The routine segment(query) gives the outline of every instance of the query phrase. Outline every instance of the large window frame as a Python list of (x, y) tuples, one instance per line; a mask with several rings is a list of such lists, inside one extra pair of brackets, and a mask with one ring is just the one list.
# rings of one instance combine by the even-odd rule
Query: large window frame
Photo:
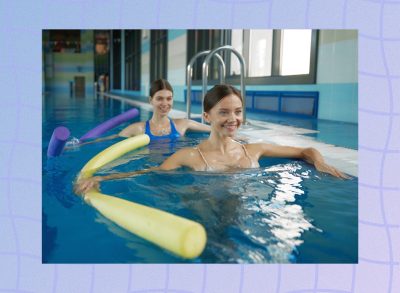
[[(255, 77), (247, 77), (245, 80), (246, 85), (278, 85), (301, 84), (315, 84), (316, 82), (317, 61), (318, 49), (318, 30), (312, 30), (310, 58), (310, 69), (309, 74), (291, 75), (284, 76), (280, 75), (281, 50), (282, 30), (273, 30), (273, 43), (271, 76)], [(194, 31), (188, 30), (188, 61), (197, 53), (209, 49), (213, 49), (223, 45), (230, 45), (232, 41), (231, 38), (232, 35), (231, 30), (220, 30), (222, 35), (220, 44), (214, 44), (208, 43), (204, 47), (204, 41), (197, 36)], [(226, 83), (238, 85), (240, 84), (240, 75), (230, 75), (230, 54), (224, 52), (223, 56), (226, 66)], [(243, 53), (242, 55), (246, 63), (246, 72), (248, 72), (249, 60), (249, 54), (250, 30), (243, 30)], [(192, 85), (201, 85), (201, 72), (199, 76), (198, 70), (201, 70), (201, 65), (204, 60), (200, 60), (195, 63)], [(210, 66), (210, 71), (208, 84), (212, 85), (219, 83), (218, 75), (212, 74), (217, 70)]]
[(112, 56), (112, 66), (113, 78), (112, 76), (113, 82), (113, 89), (117, 90), (121, 90), (121, 84), (122, 86), (121, 77), (121, 69), (122, 65), (121, 60), (121, 40), (122, 36), (121, 34), (121, 30), (112, 30), (112, 41), (113, 45)]
[(125, 90), (140, 91), (141, 81), (141, 30), (125, 30), (125, 60), (124, 64), (125, 76)]
[[(227, 30), (188, 30), (187, 39), (187, 57), (188, 63), (193, 56), (199, 52), (207, 50), (211, 50), (224, 45), (230, 44), (230, 41), (228, 44), (228, 37)], [(204, 61), (204, 57), (199, 59), (194, 63), (193, 70), (193, 84), (201, 84), (202, 72), (202, 62)], [(209, 69), (209, 75), (210, 81), (216, 81), (218, 78), (218, 70), (219, 62), (214, 58), (210, 60)], [(226, 52), (218, 52), (223, 57), (227, 56)], [(228, 65), (226, 59), (228, 58), (223, 58), (226, 64)]]
[[(95, 46), (94, 55), (95, 79), (97, 82), (99, 77), (101, 74), (106, 74), (110, 75), (110, 40), (111, 38), (110, 31), (106, 30), (94, 30), (94, 42)], [(101, 52), (96, 51), (97, 46), (100, 46)]]
[(49, 38), (50, 48), (53, 53), (81, 53), (81, 30), (76, 30), (68, 29), (64, 30), (50, 29), (49, 32)]
[(168, 30), (151, 30), (150, 40), (151, 44), (150, 53), (150, 80), (153, 81), (160, 78), (167, 79), (168, 69), (168, 61), (167, 63), (168, 57)]

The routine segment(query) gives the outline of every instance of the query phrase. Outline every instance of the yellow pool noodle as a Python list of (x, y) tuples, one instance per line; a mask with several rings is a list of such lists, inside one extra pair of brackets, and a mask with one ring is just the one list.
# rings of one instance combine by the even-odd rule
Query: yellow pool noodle
[(135, 137), (128, 138), (109, 147), (98, 154), (89, 161), (81, 170), (79, 179), (85, 179), (91, 177), (98, 169), (120, 157), (129, 152), (141, 147), (145, 146), (149, 144), (150, 140), (149, 136), (145, 134), (134, 136)]
[[(205, 248), (207, 236), (204, 227), (200, 224), (190, 220), (156, 209), (115, 197), (103, 194), (93, 189), (84, 195), (85, 201), (94, 207), (104, 216), (123, 228), (179, 256), (190, 259), (199, 256)], [(140, 147), (147, 145), (149, 142), (149, 138), (146, 134), (129, 138), (115, 144), (100, 153), (93, 158), (85, 165), (81, 171), (80, 178), (89, 178), (100, 168), (128, 152)]]
[(95, 191), (91, 191), (86, 194), (88, 202), (99, 211), (104, 216), (123, 228), (181, 257), (190, 259), (199, 256), (205, 247), (206, 239), (206, 232), (202, 225), (190, 220), (156, 209), (111, 196), (105, 195)]

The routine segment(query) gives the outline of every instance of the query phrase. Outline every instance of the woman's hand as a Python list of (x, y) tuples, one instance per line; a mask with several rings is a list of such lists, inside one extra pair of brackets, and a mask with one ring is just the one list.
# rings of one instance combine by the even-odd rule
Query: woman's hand
[(94, 177), (93, 177), (86, 179), (82, 179), (75, 183), (74, 188), (74, 192), (79, 195), (83, 195), (89, 191), (89, 190), (94, 189), (99, 190), (99, 186), (100, 186), (99, 182), (102, 180), (102, 177), (98, 176)]
[(81, 179), (76, 182), (74, 186), (74, 192), (79, 195), (83, 195), (92, 189), (94, 189), (99, 190), (99, 186), (100, 186), (99, 182), (102, 181), (109, 180), (126, 178), (135, 176), (146, 173), (153, 170), (161, 170), (157, 167), (146, 169), (123, 173), (118, 173), (107, 175), (101, 176), (97, 176), (85, 179)]
[(336, 169), (336, 168), (325, 163), (325, 162), (318, 161), (313, 164), (318, 171), (330, 174), (333, 176), (344, 179), (350, 179), (350, 177)]

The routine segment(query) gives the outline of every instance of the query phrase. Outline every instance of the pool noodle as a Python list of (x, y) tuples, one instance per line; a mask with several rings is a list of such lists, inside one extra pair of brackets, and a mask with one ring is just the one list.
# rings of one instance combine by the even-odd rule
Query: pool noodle
[(139, 111), (135, 108), (114, 117), (102, 123), (89, 131), (80, 138), (80, 141), (82, 141), (100, 136), (101, 135), (111, 129), (135, 117), (139, 114)]
[(149, 136), (145, 134), (141, 134), (136, 136), (125, 139), (112, 145), (99, 153), (95, 156), (88, 162), (85, 165), (80, 172), (79, 179), (85, 179), (91, 177), (95, 173), (102, 167), (127, 153), (141, 147), (145, 146), (149, 144), (150, 140)]
[[(92, 189), (84, 195), (85, 201), (94, 207), (104, 216), (125, 229), (179, 256), (191, 259), (200, 255), (204, 249), (206, 242), (206, 231), (202, 225), (193, 221), (159, 210), (108, 195), (102, 194), (96, 190)], [(90, 160), (83, 168), (80, 174), (80, 178), (89, 178), (101, 167), (130, 151), (148, 144), (150, 140), (148, 136), (144, 134), (126, 139), (113, 145), (100, 153)]]
[(89, 203), (94, 207), (104, 216), (123, 228), (171, 252), (184, 258), (194, 258), (201, 254), (205, 246), (206, 240), (206, 234), (202, 225), (187, 219), (156, 209), (115, 197), (99, 193), (93, 190), (89, 192), (85, 195)]
[(66, 143), (66, 142), (70, 135), (70, 131), (66, 127), (62, 126), (58, 126), (60, 127), (55, 128), (51, 137), (48, 147), (47, 153), (47, 157), (55, 157), (60, 155)]

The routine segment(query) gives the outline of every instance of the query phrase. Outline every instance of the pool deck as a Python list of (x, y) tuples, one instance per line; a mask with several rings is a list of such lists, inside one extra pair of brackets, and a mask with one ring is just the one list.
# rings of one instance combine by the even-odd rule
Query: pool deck
[[(243, 125), (239, 132), (239, 137), (247, 140), (251, 143), (259, 142), (263, 142), (281, 145), (304, 147), (313, 147), (319, 150), (324, 157), (327, 163), (350, 175), (358, 177), (358, 151), (354, 149), (338, 146), (315, 139), (314, 135), (319, 133), (319, 130), (310, 129), (257, 120), (247, 118), (248, 125)], [(102, 96), (113, 98), (148, 111), (152, 111), (152, 107), (145, 99), (137, 100), (132, 99), (132, 97), (119, 94), (107, 93), (103, 93)], [(175, 109), (171, 109), (170, 118), (186, 118), (186, 111)], [(202, 114), (192, 114), (190, 118), (200, 118)]]

